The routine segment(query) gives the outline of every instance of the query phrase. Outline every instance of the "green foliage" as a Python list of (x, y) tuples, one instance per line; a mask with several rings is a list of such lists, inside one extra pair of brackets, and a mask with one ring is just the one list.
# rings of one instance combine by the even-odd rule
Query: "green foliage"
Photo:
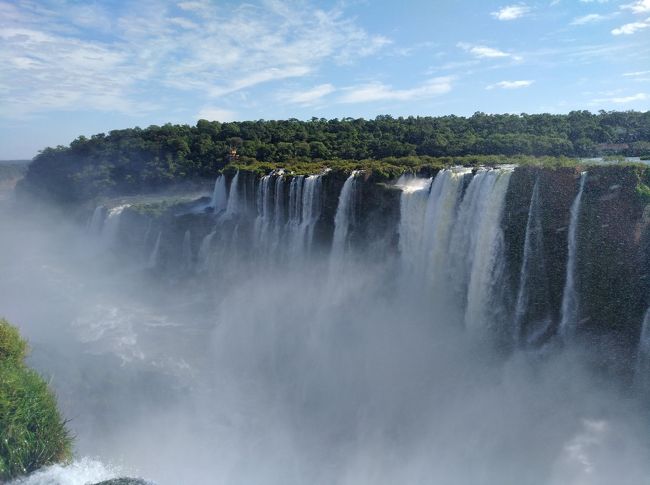
[(20, 336), (17, 329), (0, 318), (0, 480), (5, 480), (34, 471), (42, 466), (66, 460), (71, 456), (71, 438), (57, 409), (56, 399), (43, 379), (34, 371), (26, 367), (23, 361), (27, 351), (27, 344)]
[(647, 153), (650, 146), (650, 112), (599, 112), (578, 111), (563, 115), (539, 114), (514, 114), (490, 115), (479, 112), (470, 117), (404, 117), (379, 116), (373, 120), (347, 118), (330, 120), (315, 118), (310, 120), (252, 121), (223, 123), (201, 120), (194, 126), (170, 124), (113, 131), (75, 140), (67, 147), (46, 148), (33, 161), (21, 187), (66, 202), (72, 202), (104, 195), (136, 193), (163, 187), (177, 181), (211, 177), (228, 166), (231, 147), (237, 149), (237, 157), (232, 160), (235, 166), (247, 166), (249, 170), (262, 172), (276, 166), (292, 166), (298, 172), (306, 172), (308, 167), (354, 166), (367, 166), (382, 161), (372, 169), (378, 174), (388, 175), (396, 165), (410, 170), (431, 163), (448, 165), (460, 157), (471, 165), (468, 157), (490, 157), (495, 165), (505, 158), (532, 157), (537, 163), (545, 157), (566, 157), (553, 165), (560, 166), (566, 158), (615, 155), (636, 156)]

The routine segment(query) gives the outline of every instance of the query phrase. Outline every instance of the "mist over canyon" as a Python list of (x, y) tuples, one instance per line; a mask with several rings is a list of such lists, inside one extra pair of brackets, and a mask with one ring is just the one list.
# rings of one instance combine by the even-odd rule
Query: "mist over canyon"
[(121, 474), (141, 476), (156, 483), (362, 484), (366, 483), (525, 484), (640, 484), (649, 480), (648, 395), (647, 250), (648, 220), (645, 198), (639, 191), (644, 172), (634, 166), (586, 166), (579, 169), (500, 166), (472, 168), (456, 167), (379, 182), (367, 171), (326, 171), (309, 175), (231, 171), (217, 177), (214, 186), (192, 193), (122, 197), (71, 213), (25, 199), (2, 204), (0, 308), (8, 319), (19, 324), (33, 347), (30, 363), (50, 378), (75, 439), (79, 460), (70, 467), (44, 470), (24, 483), (90, 483)]

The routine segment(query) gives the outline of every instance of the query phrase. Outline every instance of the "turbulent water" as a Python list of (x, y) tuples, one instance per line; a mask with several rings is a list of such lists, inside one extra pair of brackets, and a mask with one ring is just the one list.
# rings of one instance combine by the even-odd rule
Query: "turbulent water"
[[(6, 210), (0, 214), (6, 235), (0, 242), (3, 277), (0, 281), (0, 310), (29, 337), (34, 349), (31, 363), (49, 376), (75, 435), (78, 457), (93, 456), (109, 466), (84, 458), (67, 468), (54, 467), (30, 478), (26, 483), (76, 484), (97, 481), (120, 474), (139, 475), (161, 484), (386, 484), (403, 483), (555, 485), (641, 484), (650, 482), (650, 447), (643, 401), (622, 392), (619, 383), (603, 380), (592, 368), (588, 349), (563, 342), (559, 328), (576, 304), (573, 279), (584, 174), (567, 218), (568, 264), (561, 321), (550, 322), (551, 314), (540, 300), (539, 275), (544, 273), (540, 187), (535, 182), (527, 205), (513, 300), (507, 299), (507, 260), (503, 221), (514, 167), (442, 170), (430, 179), (403, 175), (391, 189), (399, 191), (394, 243), (374, 247), (362, 238), (377, 233), (363, 226), (362, 173), (352, 173), (333, 194), (326, 192), (324, 173), (295, 177), (276, 171), (252, 182), (241, 174), (218, 178), (201, 222), (209, 227), (182, 226), (175, 234), (152, 225), (140, 240), (125, 230), (127, 205), (97, 209), (82, 231), (54, 211), (43, 216)], [(121, 254), (120, 237), (143, 243), (139, 261)], [(537, 335), (551, 327), (559, 330), (542, 353), (537, 351)], [(638, 368), (648, 367), (647, 322), (638, 356)]]

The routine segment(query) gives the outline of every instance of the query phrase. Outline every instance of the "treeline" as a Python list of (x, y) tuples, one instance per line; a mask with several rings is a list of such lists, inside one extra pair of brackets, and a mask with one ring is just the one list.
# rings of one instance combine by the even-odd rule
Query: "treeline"
[(328, 160), (376, 160), (421, 157), (458, 157), (470, 155), (595, 157), (605, 155), (641, 156), (650, 153), (650, 112), (600, 112), (577, 111), (564, 115), (539, 114), (535, 115), (492, 115), (477, 113), (470, 117), (451, 116), (394, 118), (390, 116), (379, 116), (373, 120), (347, 118), (330, 120), (313, 118), (309, 121), (300, 120), (227, 122), (199, 120), (196, 126), (170, 124), (113, 131), (76, 139), (67, 147), (46, 148), (36, 156), (29, 169), (24, 186), (63, 200), (77, 200), (114, 192), (135, 192), (164, 186), (174, 181), (211, 177), (228, 163), (231, 149), (235, 147), (239, 163), (321, 163)]

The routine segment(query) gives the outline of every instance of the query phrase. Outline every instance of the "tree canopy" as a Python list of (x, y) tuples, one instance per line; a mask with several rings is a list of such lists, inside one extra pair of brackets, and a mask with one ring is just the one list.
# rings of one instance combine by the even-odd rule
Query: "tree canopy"
[(471, 155), (591, 157), (616, 154), (638, 156), (650, 153), (650, 112), (602, 112), (575, 111), (565, 115), (539, 114), (489, 114), (478, 112), (470, 117), (449, 116), (435, 117), (395, 117), (383, 115), (371, 120), (347, 118), (327, 119), (227, 122), (199, 120), (195, 126), (170, 124), (140, 128), (123, 129), (75, 139), (68, 147), (45, 148), (37, 155), (29, 169), (24, 185), (62, 200), (81, 200), (101, 194), (138, 192), (165, 186), (176, 181), (212, 177), (228, 163), (231, 148), (236, 148), (239, 163), (320, 163), (327, 160), (378, 160), (411, 157), (459, 157)]

